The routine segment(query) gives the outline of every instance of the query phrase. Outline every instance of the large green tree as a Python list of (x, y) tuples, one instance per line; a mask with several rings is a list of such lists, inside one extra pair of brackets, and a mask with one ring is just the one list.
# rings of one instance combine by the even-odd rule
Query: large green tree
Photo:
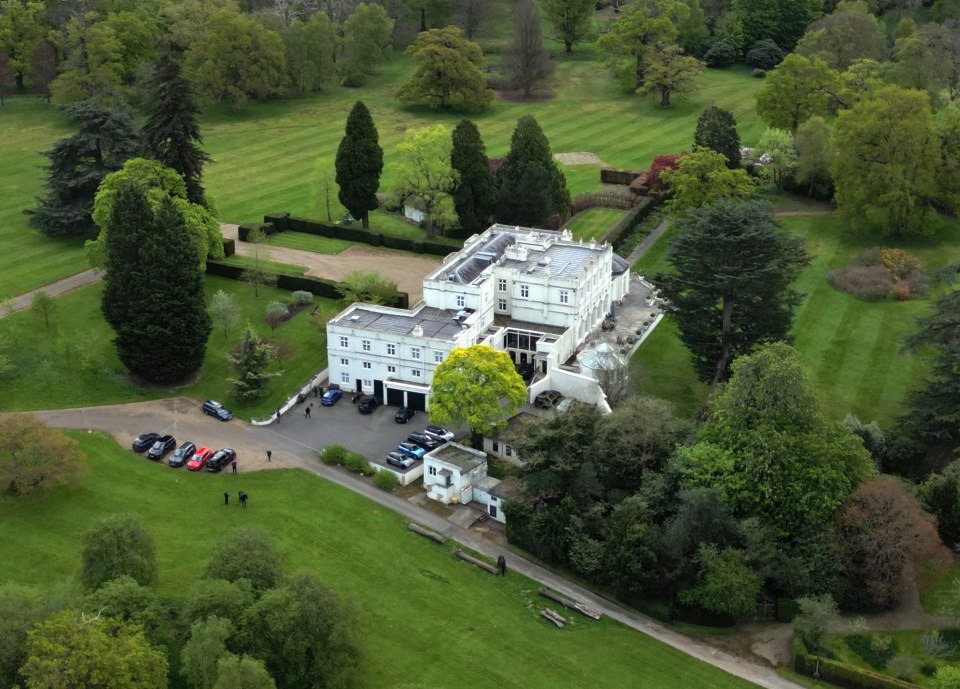
[(513, 34), (504, 48), (501, 69), (512, 87), (523, 91), (524, 97), (528, 97), (535, 88), (545, 88), (554, 70), (554, 64), (544, 44), (543, 35), (539, 14), (533, 0), (518, 0), (515, 6)]
[(482, 50), (478, 44), (467, 39), (459, 27), (449, 26), (442, 29), (433, 29), (419, 33), (416, 40), (406, 51), (414, 57), (417, 64), (416, 72), (398, 90), (399, 100), (410, 103), (423, 103), (432, 108), (449, 109), (478, 112), (487, 109), (492, 99), (492, 92), (487, 88), (483, 72), (485, 65)]
[(116, 334), (114, 341), (121, 361), (133, 373), (149, 381), (164, 383), (177, 381), (198, 370), (202, 364), (212, 324), (205, 307), (202, 271), (198, 262), (196, 244), (183, 216), (171, 200), (163, 198), (155, 212), (142, 188), (132, 182), (126, 182), (117, 189), (113, 208), (107, 224), (105, 285), (102, 300), (102, 311)]
[(205, 570), (208, 577), (215, 577), (234, 582), (244, 579), (248, 580), (255, 591), (259, 592), (276, 586), (280, 580), (282, 558), (271, 538), (262, 529), (245, 527), (233, 530), (217, 542), (210, 560)]
[(781, 49), (791, 52), (809, 24), (820, 16), (823, 6), (823, 0), (733, 0), (732, 5), (733, 13), (742, 24), (745, 42), (748, 47), (763, 39), (772, 39)]
[(19, 584), (8, 583), (0, 586), (0, 689), (10, 689), (23, 684), (19, 672), (27, 660), (27, 634), (33, 627), (49, 614), (48, 604), (39, 590)]
[(936, 203), (938, 195), (937, 179), (938, 139), (927, 93), (887, 85), (879, 90), (873, 96), (839, 115), (832, 134), (832, 146), (836, 152), (831, 169), (836, 187), (835, 199), (841, 215), (850, 226), (884, 235), (906, 236), (929, 233), (937, 227)]
[(597, 44), (604, 61), (612, 68), (626, 90), (635, 91), (643, 87), (645, 80), (646, 63), (650, 51), (655, 45), (674, 42), (678, 34), (677, 23), (689, 14), (689, 7), (681, 0), (638, 0), (623, 6), (618, 18), (598, 40)]
[(213, 685), (213, 689), (276, 689), (276, 685), (266, 668), (263, 661), (245, 655), (240, 657), (229, 653), (217, 662), (217, 682)]
[(474, 123), (464, 118), (455, 128), (452, 135), (451, 166), (457, 174), (457, 180), (453, 192), (454, 205), (461, 227), (470, 232), (481, 232), (489, 226), (498, 195), (497, 181), (491, 173), (485, 147), (479, 131)]
[(336, 26), (325, 12), (320, 11), (313, 14), (307, 21), (295, 20), (283, 31), (282, 36), (286, 52), (286, 61), (289, 78), (296, 91), (303, 93), (319, 90), (323, 84), (335, 76), (335, 67), (334, 60), (339, 42)]
[(376, 195), (383, 166), (383, 152), (379, 144), (377, 129), (367, 108), (361, 101), (357, 101), (348, 116), (344, 136), (339, 145), (336, 156), (336, 182), (339, 187), (338, 198), (345, 208), (356, 218), (360, 219), (364, 228), (369, 228), (369, 211), (376, 209), (379, 204)]
[[(228, 619), (211, 615), (190, 625), (189, 636), (181, 651), (180, 657), (182, 665), (181, 674), (192, 689), (212, 689), (218, 678), (217, 665), (220, 660), (228, 655), (227, 642), (235, 638), (235, 625)], [(212, 586), (211, 581), (205, 581), (206, 586)]]
[(407, 130), (397, 148), (400, 159), (395, 169), (400, 180), (400, 189), (403, 194), (412, 193), (419, 200), (426, 215), (425, 227), (428, 238), (433, 238), (439, 229), (453, 226), (457, 219), (451, 193), (457, 181), (457, 174), (451, 166), (452, 143), (449, 131), (441, 124), (434, 127), (412, 128)]
[(805, 120), (814, 115), (825, 116), (829, 114), (833, 95), (841, 91), (840, 75), (818, 56), (810, 58), (791, 53), (765, 79), (757, 95), (757, 114), (772, 127), (794, 131)]
[(839, 70), (846, 70), (858, 59), (882, 60), (887, 54), (886, 32), (879, 19), (870, 13), (866, 3), (861, 0), (841, 0), (833, 12), (811, 24), (796, 47), (796, 52), (807, 57), (818, 55), (824, 59), (831, 68)]
[(956, 47), (956, 36), (947, 27), (933, 23), (921, 25), (914, 33), (896, 40), (893, 50), (894, 64), (892, 68), (892, 74), (895, 81), (904, 87), (925, 90), (933, 97), (937, 97), (943, 89), (956, 88), (959, 80)]
[(505, 160), (496, 173), (500, 191), (495, 215), (497, 222), (532, 227), (540, 226), (553, 216), (563, 216), (570, 210), (571, 202), (564, 175), (552, 156), (548, 139), (533, 116), (525, 115), (519, 119), (511, 138), (511, 146)]
[(757, 345), (786, 339), (793, 321), (793, 309), (801, 299), (789, 286), (809, 259), (800, 239), (779, 230), (770, 204), (756, 201), (737, 202), (722, 201), (688, 211), (687, 216), (677, 221), (679, 232), (671, 244), (669, 262), (672, 270), (655, 278), (672, 303), (672, 316), (679, 326), (681, 340), (690, 352), (699, 378), (715, 387), (726, 378), (733, 360), (748, 353)]
[[(275, 348), (267, 343), (261, 342), (259, 336), (248, 323), (244, 336), (236, 351), (227, 355), (236, 373), (236, 378), (227, 379), (232, 383), (234, 395), (239, 399), (245, 401), (251, 401), (260, 399), (265, 396), (267, 391), (266, 387), (270, 380), (279, 376), (282, 372), (277, 371), (271, 372), (266, 371), (270, 364), (275, 358)], [(283, 304), (284, 314), (287, 308)]]
[(731, 169), (739, 169), (741, 160), (740, 147), (740, 139), (736, 127), (736, 121), (731, 111), (711, 105), (707, 107), (699, 117), (694, 135), (694, 143), (695, 147), (711, 149), (725, 156), (727, 166)]
[(647, 62), (643, 87), (637, 90), (642, 93), (659, 93), (661, 107), (668, 107), (672, 96), (685, 96), (694, 90), (698, 78), (705, 68), (704, 64), (695, 58), (684, 54), (682, 48), (676, 44), (667, 43), (656, 45), (650, 53)]
[(66, 57), (59, 67), (59, 73), (50, 86), (53, 102), (59, 105), (64, 105), (94, 99), (106, 105), (120, 92), (123, 78), (123, 45), (116, 31), (106, 21), (98, 21), (98, 12), (81, 13), (71, 16), (66, 25), (60, 48)]
[(25, 494), (42, 488), (69, 483), (78, 473), (84, 456), (74, 441), (60, 431), (49, 428), (45, 422), (30, 414), (8, 414), (0, 417), (0, 489), (10, 494)]
[(0, 8), (0, 50), (9, 56), (14, 73), (16, 88), (22, 91), (24, 87), (24, 78), (30, 64), (31, 55), (36, 46), (42, 42), (49, 27), (42, 21), (45, 9), (45, 3), (41, 0), (5, 1)]
[(666, 205), (669, 213), (676, 216), (681, 216), (693, 209), (721, 200), (736, 200), (746, 198), (755, 186), (744, 169), (730, 169), (723, 154), (708, 148), (698, 148), (678, 160), (676, 170), (667, 169), (663, 171), (660, 176), (662, 182), (668, 186), (670, 195)]
[(82, 555), (81, 582), (85, 589), (92, 591), (121, 576), (128, 576), (141, 585), (150, 585), (156, 577), (156, 554), (152, 537), (132, 515), (115, 515), (106, 518), (95, 524), (85, 533)]
[(343, 84), (351, 86), (360, 86), (365, 78), (374, 68), (388, 61), (392, 48), (392, 35), (395, 21), (390, 18), (382, 5), (373, 2), (367, 3), (360, 2), (350, 16), (343, 24), (343, 49), (346, 57), (341, 63), (341, 71), (343, 75)]
[(691, 484), (716, 488), (737, 517), (757, 517), (774, 528), (782, 539), (796, 540), (821, 531), (856, 487), (873, 472), (872, 460), (859, 438), (840, 422), (826, 417), (795, 349), (779, 341), (735, 360), (729, 382), (711, 399), (707, 420), (698, 433), (696, 445), (679, 450), (684, 474)]
[(91, 234), (96, 228), (92, 217), (95, 195), (100, 184), (108, 174), (120, 169), (128, 159), (136, 156), (140, 148), (137, 129), (128, 110), (117, 107), (108, 108), (91, 101), (66, 106), (63, 111), (79, 125), (77, 133), (56, 143), (52, 149), (44, 154), (51, 162), (47, 167), (46, 196), (38, 201), (38, 206), (31, 211), (30, 224), (41, 229), (49, 236), (82, 236)]
[(542, 0), (540, 5), (545, 17), (553, 28), (554, 36), (564, 44), (566, 54), (571, 54), (576, 43), (591, 38), (594, 33), (593, 20), (595, 9), (595, 2), (591, 0)]
[(526, 387), (508, 355), (485, 345), (474, 345), (466, 348), (457, 348), (435, 369), (431, 388), (430, 407), (431, 419), (440, 424), (450, 423), (465, 424), (473, 434), (475, 442), (480, 438), (489, 436), (503, 427), (506, 422), (526, 401)]

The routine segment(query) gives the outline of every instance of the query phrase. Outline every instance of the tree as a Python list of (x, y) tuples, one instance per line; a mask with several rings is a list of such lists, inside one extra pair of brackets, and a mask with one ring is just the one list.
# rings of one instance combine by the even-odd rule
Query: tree
[(250, 401), (262, 398), (266, 393), (266, 387), (270, 380), (281, 375), (282, 371), (272, 372), (265, 372), (276, 355), (274, 347), (262, 341), (252, 327), (248, 324), (242, 341), (237, 352), (227, 355), (237, 373), (237, 377), (228, 379), (233, 385), (234, 396), (243, 401)]
[(836, 152), (831, 168), (836, 188), (836, 200), (840, 214), (851, 226), (883, 235), (905, 236), (930, 233), (937, 225), (937, 216), (934, 205), (938, 193), (936, 181), (937, 139), (928, 97), (924, 92), (906, 90), (896, 86), (887, 86), (878, 90), (873, 97), (840, 114), (832, 132), (832, 145)]
[(842, 71), (847, 69), (858, 59), (884, 60), (887, 52), (886, 32), (879, 19), (870, 13), (866, 3), (859, 0), (841, 0), (833, 12), (812, 23), (797, 45), (796, 52), (807, 57), (820, 56), (831, 68)]
[[(281, 301), (273, 301), (267, 304), (264, 317), (271, 329), (273, 333), (277, 327), (290, 317), (289, 307)], [(246, 340), (242, 347), (245, 348)], [(245, 372), (241, 371), (241, 374)]]
[(407, 53), (413, 56), (417, 64), (416, 72), (398, 90), (399, 100), (409, 103), (423, 103), (434, 109), (451, 109), (476, 112), (485, 111), (492, 99), (492, 92), (487, 88), (483, 72), (485, 64), (482, 51), (479, 45), (465, 38), (461, 29), (451, 26), (441, 29), (433, 29), (419, 33), (415, 42), (408, 47)]
[(49, 105), (51, 98), (50, 85), (57, 75), (56, 58), (54, 49), (45, 41), (38, 44), (31, 52), (29, 68), (27, 75), (31, 92), (41, 95)]
[(46, 197), (38, 200), (38, 205), (32, 212), (29, 222), (49, 236), (85, 236), (96, 229), (92, 217), (94, 196), (101, 182), (109, 173), (120, 169), (127, 160), (135, 156), (139, 149), (137, 130), (129, 112), (120, 108), (105, 108), (93, 102), (85, 102), (66, 106), (63, 111), (80, 125), (75, 135), (57, 142), (52, 149), (44, 154), (51, 162), (47, 168)]
[(727, 167), (734, 170), (739, 168), (741, 159), (740, 150), (740, 139), (736, 127), (736, 121), (732, 113), (728, 110), (711, 105), (706, 108), (699, 118), (694, 136), (694, 146), (713, 150), (723, 155), (726, 159)]
[(908, 582), (915, 581), (914, 576), (930, 569), (943, 572), (952, 560), (937, 534), (932, 518), (922, 512), (913, 493), (894, 477), (882, 476), (864, 483), (849, 497), (838, 514), (834, 530), (835, 548), (847, 585), (841, 602), (846, 609), (865, 610), (889, 609), (899, 602)]
[(654, 45), (675, 42), (678, 32), (676, 24), (689, 14), (689, 7), (680, 0), (639, 0), (624, 6), (618, 18), (598, 40), (597, 44), (605, 62), (609, 65), (626, 89), (633, 92), (642, 88), (645, 82), (646, 61), (650, 50)]
[(332, 222), (331, 203), (331, 193), (332, 187), (335, 182), (335, 169), (332, 161), (328, 158), (316, 158), (314, 166), (318, 181), (318, 189), (320, 193), (320, 199), (325, 206), (326, 212), (327, 222)]
[(226, 643), (234, 638), (235, 628), (230, 620), (212, 615), (204, 619), (196, 621), (190, 626), (190, 634), (181, 652), (182, 675), (192, 689), (212, 689), (218, 680), (218, 664), (220, 660), (230, 655)]
[(126, 623), (131, 623), (139, 625), (150, 643), (162, 646), (166, 640), (163, 635), (169, 612), (152, 588), (141, 585), (129, 576), (123, 575), (107, 582), (84, 598), (84, 608), (99, 611), (101, 615), (118, 619)]
[(72, 689), (76, 687), (99, 687), (103, 689), (165, 689), (167, 685), (167, 659), (163, 653), (149, 645), (140, 627), (97, 615), (88, 619), (85, 613), (74, 610), (64, 610), (53, 615), (36, 626), (29, 634), (28, 659), (21, 672), (25, 680), (25, 689)]
[(0, 106), (4, 105), (4, 100), (10, 93), (14, 85), (14, 70), (9, 56), (5, 52), (0, 52)]
[(496, 176), (500, 192), (495, 214), (498, 222), (531, 227), (540, 226), (552, 216), (565, 216), (569, 211), (571, 203), (565, 177), (551, 154), (549, 142), (534, 117), (527, 115), (520, 118), (512, 135), (510, 149)]
[(241, 527), (229, 532), (215, 547), (213, 554), (205, 570), (207, 577), (218, 577), (233, 582), (243, 579), (249, 580), (254, 590), (259, 592), (276, 587), (280, 579), (281, 556), (271, 538), (262, 530), (257, 528)]
[(761, 153), (761, 163), (760, 174), (762, 178), (772, 180), (777, 188), (783, 190), (796, 168), (797, 156), (793, 135), (789, 132), (779, 129), (768, 128), (764, 133), (756, 146)]
[(374, 68), (388, 60), (392, 49), (392, 35), (395, 21), (389, 18), (383, 6), (372, 2), (368, 4), (361, 2), (350, 16), (343, 24), (343, 46), (346, 57), (341, 66), (344, 85), (355, 86), (361, 85), (365, 75), (372, 72)]
[(28, 68), (30, 56), (37, 45), (41, 43), (48, 29), (42, 20), (46, 8), (43, 0), (28, 0), (17, 2), (3, 2), (3, 10), (0, 14), (0, 51), (8, 56), (14, 71), (14, 78), (16, 89), (21, 92), (24, 87), (24, 76)]
[(771, 39), (762, 39), (754, 43), (745, 56), (745, 62), (749, 65), (753, 66), (759, 69), (768, 70), (775, 68), (785, 57), (784, 51)]
[(803, 596), (797, 600), (799, 611), (794, 621), (794, 630), (804, 643), (809, 651), (816, 652), (820, 651), (823, 638), (829, 630), (830, 626), (840, 615), (833, 597), (829, 594), (822, 594), (817, 596)]
[(261, 247), (266, 240), (266, 233), (258, 227), (250, 230), (247, 235), (247, 242), (253, 245), (254, 249), (253, 254), (254, 261), (253, 266), (242, 271), (239, 279), (252, 285), (254, 290), (254, 295), (258, 300), (260, 293), (260, 289), (275, 285), (278, 280), (277, 276), (263, 268), (260, 261)]
[(514, 415), (527, 398), (526, 387), (506, 352), (495, 350), (485, 345), (474, 345), (470, 347), (454, 349), (450, 354), (434, 371), (429, 408), (431, 417), (436, 423), (465, 423), (473, 435), (475, 441), (491, 435), (504, 426), (507, 419)]
[(756, 607), (756, 601), (763, 582), (760, 576), (751, 570), (744, 562), (744, 552), (730, 547), (720, 550), (714, 545), (701, 544), (699, 553), (700, 567), (697, 586), (680, 593), (679, 597), (682, 602), (697, 605), (708, 611), (734, 618), (742, 618), (754, 614)]
[(182, 608), (181, 618), (186, 628), (196, 622), (202, 622), (213, 616), (229, 620), (237, 627), (242, 620), (245, 612), (254, 602), (255, 598), (250, 579), (242, 579), (232, 582), (218, 578), (210, 579), (205, 578), (196, 582), (190, 589)]
[(199, 109), (196, 105), (190, 83), (183, 77), (181, 63), (171, 47), (161, 53), (146, 84), (149, 115), (141, 130), (147, 155), (163, 165), (176, 171), (183, 179), (186, 186), (186, 198), (190, 203), (204, 206), (208, 205), (202, 184), (203, 166), (212, 159), (200, 148), (202, 138), (198, 121)]
[(232, 102), (235, 110), (240, 110), (249, 99), (261, 100), (280, 93), (286, 77), (286, 70), (284, 46), (280, 37), (251, 18), (226, 10), (220, 10), (211, 15), (203, 39), (190, 44), (185, 54), (184, 73), (196, 91), (216, 101), (225, 99)]
[(436, 237), (436, 228), (452, 227), (457, 221), (456, 214), (451, 193), (457, 181), (457, 175), (451, 164), (452, 143), (449, 131), (442, 124), (434, 127), (412, 128), (406, 131), (402, 142), (397, 145), (397, 152), (400, 158), (396, 166), (397, 175), (400, 180), (399, 190), (403, 196), (412, 192), (422, 205), (426, 217), (425, 226), (427, 238)]
[(695, 149), (693, 153), (686, 154), (679, 159), (676, 170), (665, 170), (660, 174), (661, 181), (669, 187), (670, 197), (666, 204), (669, 214), (679, 217), (708, 204), (723, 200), (731, 201), (746, 198), (753, 189), (753, 183), (744, 169), (730, 169), (723, 154), (710, 149)]
[(0, 417), (0, 483), (9, 494), (25, 494), (41, 488), (69, 483), (79, 473), (84, 455), (72, 439), (48, 427), (46, 423), (29, 414), (13, 414)]
[(745, 44), (750, 46), (763, 39), (772, 39), (787, 52), (792, 50), (810, 23), (819, 17), (822, 10), (822, 0), (733, 0), (732, 11), (742, 24)]
[(545, 87), (554, 70), (554, 63), (544, 45), (540, 18), (533, 0), (518, 0), (514, 12), (514, 32), (503, 51), (502, 69), (512, 85), (523, 91), (524, 97), (529, 97), (533, 89)]
[(65, 28), (62, 49), (66, 57), (59, 67), (59, 74), (50, 85), (53, 102), (59, 105), (91, 100), (107, 104), (120, 92), (123, 78), (123, 45), (115, 30), (105, 21), (97, 21), (96, 11), (70, 17)]
[(683, 54), (683, 49), (677, 44), (657, 44), (650, 53), (647, 61), (644, 84), (638, 91), (645, 93), (660, 92), (660, 107), (669, 107), (671, 96), (683, 96), (689, 94), (695, 87), (697, 79), (704, 69), (704, 64), (695, 58)]
[(31, 311), (44, 320), (45, 327), (49, 329), (49, 320), (56, 308), (56, 303), (53, 297), (46, 291), (41, 289), (34, 292), (31, 301)]
[(164, 203), (170, 204), (183, 218), (198, 265), (203, 270), (208, 258), (223, 258), (223, 239), (218, 220), (206, 205), (189, 201), (189, 190), (183, 177), (175, 170), (158, 161), (141, 158), (132, 158), (124, 163), (121, 169), (106, 176), (96, 192), (92, 217), (100, 231), (96, 240), (88, 241), (85, 248), (88, 259), (94, 267), (102, 267), (106, 260), (107, 245), (109, 241), (110, 218), (114, 208), (119, 189), (126, 184), (133, 184), (147, 197), (151, 210), (156, 214)]
[(383, 152), (378, 142), (378, 133), (368, 110), (361, 101), (357, 101), (350, 112), (346, 124), (345, 135), (339, 145), (336, 156), (336, 181), (339, 187), (338, 199), (353, 217), (360, 219), (364, 228), (369, 228), (369, 211), (376, 209), (379, 205), (376, 194), (383, 165)]
[(541, 7), (545, 17), (553, 28), (555, 37), (564, 43), (566, 54), (572, 54), (574, 44), (591, 38), (594, 34), (593, 17), (595, 10), (595, 3), (591, 0), (543, 0)]
[(132, 515), (113, 515), (94, 524), (84, 535), (82, 558), (81, 583), (86, 590), (91, 591), (98, 589), (107, 582), (125, 575), (142, 585), (150, 585), (156, 577), (157, 567), (155, 549), (152, 537)]
[(282, 34), (286, 55), (286, 63), (290, 80), (297, 92), (304, 93), (320, 90), (321, 86), (335, 75), (335, 67), (334, 60), (339, 41), (336, 27), (325, 12), (316, 12), (305, 22), (298, 19), (293, 21)]
[(942, 540), (947, 546), (956, 551), (960, 548), (960, 460), (955, 460), (943, 468), (941, 472), (930, 475), (921, 487), (920, 493), (924, 509), (936, 517), (937, 530)]
[(344, 301), (348, 303), (362, 302), (360, 303), (391, 305), (397, 303), (399, 296), (397, 284), (375, 271), (364, 271), (356, 270), (346, 275), (338, 284), (338, 289)]
[(289, 578), (276, 588), (268, 591), (247, 611), (242, 628), (242, 638), (245, 649), (253, 656), (262, 660), (279, 689), (331, 689), (348, 685), (356, 675), (362, 655), (357, 639), (357, 623), (354, 614), (335, 593), (310, 574), (302, 573)]
[(684, 18), (679, 18), (677, 24), (677, 42), (687, 54), (695, 56), (703, 56), (711, 46), (711, 35), (707, 20), (706, 14), (702, 8), (700, 0), (684, 0), (689, 10)]
[(276, 689), (276, 685), (264, 665), (263, 661), (247, 656), (238, 657), (229, 653), (218, 661), (217, 668), (217, 681), (212, 689)]
[(766, 77), (757, 95), (757, 114), (772, 127), (794, 131), (805, 120), (814, 115), (828, 116), (832, 96), (841, 90), (839, 75), (817, 56), (810, 58), (791, 53)]
[(470, 232), (481, 232), (489, 226), (498, 194), (496, 179), (490, 172), (486, 150), (476, 125), (469, 120), (463, 119), (455, 128), (452, 135), (451, 166), (456, 175), (457, 180), (452, 193), (455, 210), (461, 227)]
[(832, 178), (830, 174), (830, 165), (834, 152), (830, 146), (830, 128), (821, 116), (813, 116), (798, 127), (794, 139), (797, 160), (794, 178), (799, 185), (807, 185), (807, 195), (828, 198), (832, 196)]
[(39, 591), (19, 584), (8, 583), (0, 586), (0, 688), (9, 689), (20, 685), (19, 669), (27, 662), (27, 644), (28, 632), (49, 613), (48, 607)]
[(680, 449), (681, 467), (689, 483), (716, 488), (737, 518), (755, 517), (772, 527), (779, 538), (797, 542), (821, 532), (856, 486), (873, 472), (873, 465), (859, 438), (840, 422), (827, 418), (822, 409), (795, 349), (780, 341), (735, 359), (729, 381), (710, 401), (707, 420), (697, 435), (697, 445)]
[(208, 310), (214, 323), (223, 329), (225, 339), (228, 337), (229, 331), (236, 323), (239, 318), (239, 311), (236, 303), (232, 296), (221, 289), (216, 292), (212, 297)]
[(958, 84), (956, 59), (954, 57), (955, 40), (946, 26), (930, 23), (921, 26), (912, 34), (899, 39), (894, 43), (892, 76), (897, 83), (906, 88), (925, 90), (933, 97), (945, 88), (955, 88)]

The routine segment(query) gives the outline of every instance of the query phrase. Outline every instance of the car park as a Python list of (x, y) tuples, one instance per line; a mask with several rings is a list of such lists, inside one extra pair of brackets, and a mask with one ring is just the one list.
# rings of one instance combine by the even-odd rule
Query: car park
[(399, 424), (404, 424), (408, 422), (415, 414), (415, 410), (409, 407), (402, 407), (395, 413), (395, 422)]
[(423, 432), (430, 437), (441, 442), (445, 442), (452, 441), (455, 437), (453, 433), (441, 427), (433, 425), (428, 425)]
[(191, 442), (183, 442), (174, 452), (168, 460), (168, 464), (170, 467), (177, 468), (181, 467), (191, 459), (196, 452), (197, 449), (195, 444)]
[(546, 390), (537, 395), (534, 400), (533, 406), (539, 409), (550, 409), (557, 405), (562, 398), (562, 394), (558, 391), (554, 390)]
[(406, 440), (419, 446), (428, 452), (438, 447), (441, 443), (423, 433), (410, 433)]
[(337, 389), (329, 389), (323, 393), (320, 404), (323, 406), (333, 406), (342, 398), (343, 394), (341, 390)]
[(212, 455), (206, 464), (207, 471), (214, 472), (218, 472), (222, 470), (232, 462), (236, 460), (236, 453), (234, 449), (230, 448), (222, 448)]
[(202, 409), (203, 413), (223, 421), (230, 421), (233, 417), (232, 412), (220, 403), (214, 400), (206, 400), (202, 405)]
[(142, 434), (133, 440), (132, 446), (133, 452), (141, 453), (146, 451), (151, 448), (156, 441), (160, 438), (160, 434), (153, 432)]
[(197, 451), (187, 463), (188, 470), (195, 471), (199, 471), (204, 468), (204, 467), (213, 454), (211, 450), (205, 447), (201, 447)]
[(362, 414), (371, 414), (379, 405), (379, 401), (375, 396), (369, 395), (361, 398), (358, 403), (358, 411)]
[(150, 448), (147, 454), (147, 457), (152, 460), (160, 460), (176, 447), (176, 439), (171, 435), (164, 435), (156, 440), (156, 441)]
[(398, 449), (401, 454), (417, 459), (422, 459), (426, 453), (423, 448), (413, 443), (407, 442), (402, 442), (398, 444)]
[(386, 458), (386, 462), (391, 465), (404, 469), (408, 469), (415, 463), (412, 457), (402, 455), (398, 452), (389, 452)]

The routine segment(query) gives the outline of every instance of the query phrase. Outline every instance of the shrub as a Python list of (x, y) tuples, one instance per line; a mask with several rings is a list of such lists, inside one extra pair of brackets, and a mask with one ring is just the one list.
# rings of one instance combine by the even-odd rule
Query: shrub
[(845, 636), (845, 643), (855, 652), (862, 657), (864, 661), (877, 670), (882, 670), (897, 653), (897, 644), (889, 635), (881, 634), (868, 635), (864, 634), (851, 634)]
[(937, 670), (937, 666), (933, 663), (928, 661), (921, 666), (920, 671), (924, 676), (930, 677), (934, 675)]
[(760, 69), (767, 70), (772, 69), (778, 65), (785, 57), (784, 51), (771, 39), (761, 39), (756, 42), (747, 53), (744, 60), (747, 64)]
[(358, 473), (365, 476), (369, 476), (374, 474), (376, 470), (370, 467), (368, 460), (361, 454), (354, 452), (347, 452), (341, 464), (351, 472)]
[(342, 465), (348, 452), (348, 450), (342, 445), (335, 444), (329, 446), (322, 451), (321, 455), (321, 459), (324, 463), (332, 465)]
[(857, 265), (834, 270), (828, 274), (827, 281), (835, 288), (849, 293), (868, 301), (873, 301), (886, 299), (892, 294), (894, 283), (890, 271), (880, 265), (868, 266)]
[(399, 485), (399, 480), (393, 472), (389, 470), (376, 471), (373, 481), (376, 486), (381, 489), (390, 492), (396, 489)]
[(767, 74), (767, 71), (763, 69), (758, 68), (751, 71), (751, 76), (755, 78), (765, 78)]
[(928, 290), (929, 282), (919, 259), (905, 250), (875, 247), (862, 252), (853, 258), (850, 266), (831, 271), (827, 279), (832, 286), (866, 300), (878, 300), (895, 297), (901, 300), (908, 300), (922, 296)]
[(898, 654), (889, 661), (888, 666), (888, 670), (898, 678), (906, 681), (910, 681), (910, 675), (915, 669), (916, 665), (913, 659), (906, 655), (902, 654)]
[(288, 306), (282, 302), (274, 301), (267, 304), (265, 315), (265, 319), (270, 326), (272, 330), (289, 318), (290, 315)]
[(313, 295), (309, 292), (304, 290), (298, 290), (291, 293), (291, 298), (294, 304), (298, 306), (304, 306), (312, 304), (314, 299)]
[(736, 61), (737, 57), (737, 52), (735, 47), (727, 41), (723, 40), (719, 40), (712, 45), (704, 56), (704, 60), (708, 66), (716, 68), (723, 68), (728, 67)]

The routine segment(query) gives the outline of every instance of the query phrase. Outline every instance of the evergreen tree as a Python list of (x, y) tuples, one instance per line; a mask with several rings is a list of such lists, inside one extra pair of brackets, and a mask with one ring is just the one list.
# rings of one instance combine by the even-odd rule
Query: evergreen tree
[(564, 175), (552, 156), (548, 140), (534, 117), (527, 115), (520, 118), (511, 138), (511, 148), (504, 162), (496, 174), (500, 189), (496, 212), (497, 222), (533, 227), (541, 225), (553, 216), (565, 216), (572, 206)]
[(171, 47), (162, 52), (155, 64), (153, 72), (147, 85), (151, 115), (143, 126), (142, 133), (147, 154), (180, 174), (186, 183), (188, 200), (192, 203), (205, 205), (204, 190), (201, 183), (204, 164), (211, 160), (199, 145), (202, 141), (199, 124), (197, 118), (199, 111), (194, 99), (189, 82), (182, 76), (181, 63)]
[(274, 348), (266, 343), (261, 343), (259, 337), (248, 323), (238, 354), (228, 355), (239, 377), (229, 380), (234, 386), (234, 394), (241, 400), (245, 401), (259, 399), (265, 394), (267, 382), (278, 376), (281, 372), (265, 373), (266, 369), (274, 358)]
[(458, 173), (459, 181), (453, 191), (455, 209), (463, 229), (470, 232), (481, 232), (487, 228), (492, 218), (494, 206), (497, 200), (498, 192), (496, 180), (489, 170), (489, 163), (483, 141), (475, 124), (465, 118), (455, 128), (452, 135), (453, 146), (451, 156), (452, 167)]
[(740, 150), (740, 141), (734, 116), (730, 111), (711, 105), (705, 109), (698, 120), (694, 138), (694, 146), (711, 149), (726, 156), (728, 169), (739, 169), (741, 159)]
[(211, 320), (205, 308), (202, 271), (197, 261), (194, 241), (181, 214), (170, 200), (164, 199), (154, 214), (143, 191), (133, 183), (125, 183), (118, 190), (109, 224), (105, 282), (102, 304), (103, 313), (116, 333), (115, 342), (120, 359), (131, 372), (152, 382), (167, 383), (179, 380), (199, 369), (203, 362), (207, 340), (212, 329)]
[(376, 209), (379, 205), (376, 195), (383, 166), (383, 152), (378, 142), (378, 133), (368, 109), (361, 101), (357, 101), (348, 117), (344, 136), (339, 145), (336, 156), (336, 181), (339, 187), (338, 199), (354, 217), (360, 219), (364, 228), (369, 228), (369, 211)]
[(800, 239), (779, 231), (770, 205), (763, 202), (720, 202), (689, 210), (687, 216), (678, 220), (679, 232), (671, 247), (671, 272), (658, 275), (654, 281), (663, 287), (674, 308), (672, 315), (679, 327), (681, 339), (692, 355), (698, 376), (713, 387), (726, 378), (733, 358), (749, 352), (758, 344), (787, 339), (793, 318), (793, 307), (799, 303), (801, 296), (788, 287), (809, 259)]
[(30, 224), (50, 236), (80, 236), (93, 234), (96, 230), (92, 217), (95, 194), (101, 182), (107, 174), (120, 169), (127, 160), (137, 155), (140, 147), (137, 129), (128, 111), (117, 106), (105, 107), (92, 100), (69, 105), (63, 108), (66, 114), (79, 122), (79, 130), (75, 135), (57, 142), (52, 149), (44, 154), (49, 160), (46, 197), (38, 200), (38, 206), (31, 211)]

